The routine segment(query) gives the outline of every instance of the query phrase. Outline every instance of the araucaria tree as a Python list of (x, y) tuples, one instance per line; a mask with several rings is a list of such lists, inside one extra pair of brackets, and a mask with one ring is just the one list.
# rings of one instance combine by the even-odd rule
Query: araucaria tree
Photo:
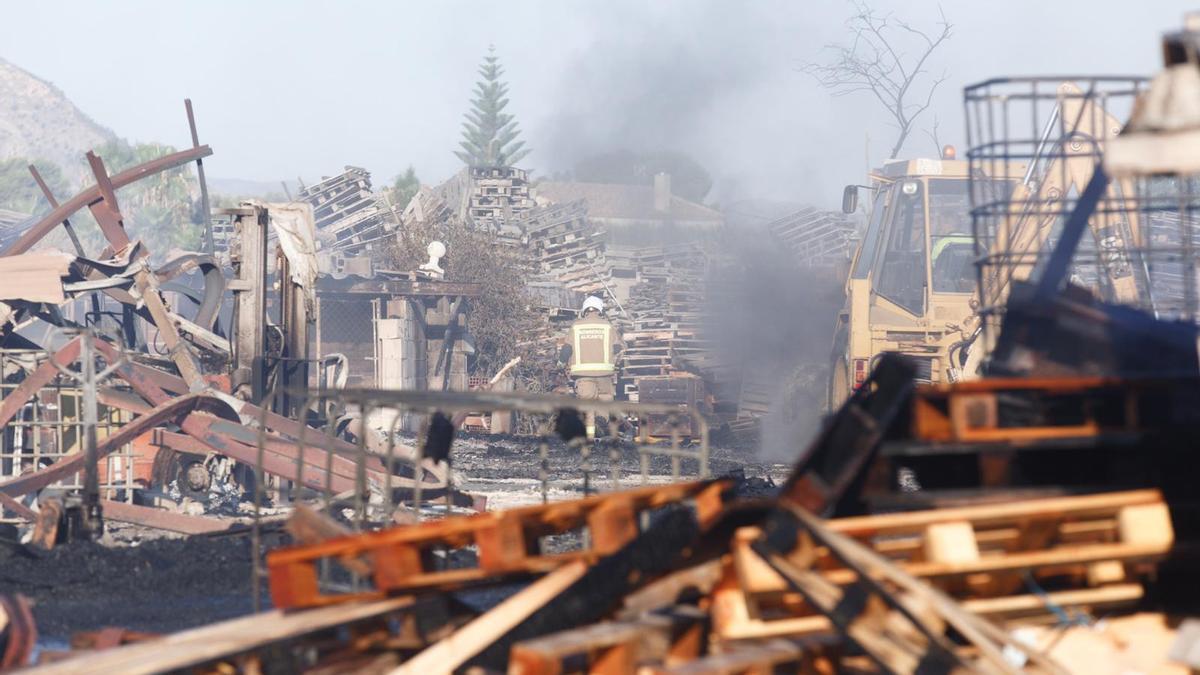
[(524, 141), (517, 140), (519, 129), (512, 114), (503, 112), (509, 101), (507, 97), (508, 86), (499, 79), (504, 72), (498, 61), (494, 46), (489, 46), (489, 52), (480, 67), (479, 72), (483, 79), (476, 83), (471, 109), (466, 113), (463, 125), (463, 139), (460, 143), (461, 150), (454, 153), (466, 164), (473, 167), (513, 166), (530, 152), (524, 146)]

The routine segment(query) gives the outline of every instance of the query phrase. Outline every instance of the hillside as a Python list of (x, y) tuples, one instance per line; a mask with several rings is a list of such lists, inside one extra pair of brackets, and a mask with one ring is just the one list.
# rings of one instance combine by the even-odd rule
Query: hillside
[(51, 161), (58, 164), (71, 184), (78, 184), (86, 172), (83, 156), (86, 151), (116, 138), (112, 131), (97, 124), (80, 110), (55, 86), (0, 58), (0, 160), (16, 157), (32, 158)]

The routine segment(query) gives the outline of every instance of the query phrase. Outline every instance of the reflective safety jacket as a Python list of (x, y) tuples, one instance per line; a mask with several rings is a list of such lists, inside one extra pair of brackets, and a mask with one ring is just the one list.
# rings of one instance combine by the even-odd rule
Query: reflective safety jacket
[(575, 320), (571, 326), (569, 338), (571, 347), (570, 372), (571, 376), (601, 376), (612, 375), (615, 371), (615, 363), (614, 352), (620, 348), (620, 338), (618, 332), (609, 321), (602, 316), (590, 316)]

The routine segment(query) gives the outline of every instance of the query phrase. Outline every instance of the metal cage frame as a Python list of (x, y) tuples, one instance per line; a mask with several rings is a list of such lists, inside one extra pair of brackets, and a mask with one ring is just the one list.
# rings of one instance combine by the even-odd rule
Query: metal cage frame
[[(1047, 264), (1065, 220), (1077, 208), (1110, 139), (1119, 134), (1137, 98), (1148, 87), (1146, 78), (1127, 76), (1086, 76), (999, 77), (963, 89), (967, 132), (972, 226), (976, 249), (979, 311), (986, 329), (998, 326), (1013, 281), (1030, 281)], [(1089, 287), (1099, 298), (1156, 311), (1152, 266), (1188, 252), (1190, 248), (1160, 246), (1143, 231), (1144, 194), (1132, 180), (1112, 180), (1097, 200), (1089, 220), (1090, 237), (1084, 237), (1072, 256), (1072, 279), (1078, 285)]]

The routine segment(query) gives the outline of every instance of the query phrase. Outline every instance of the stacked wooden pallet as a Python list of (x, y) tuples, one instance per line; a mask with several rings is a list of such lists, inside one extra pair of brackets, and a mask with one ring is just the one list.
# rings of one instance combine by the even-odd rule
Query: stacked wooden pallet
[(404, 207), (403, 222), (408, 223), (433, 223), (457, 221), (493, 235), (497, 244), (515, 249), (522, 249), (524, 245), (524, 230), (520, 222), (535, 204), (530, 196), (527, 171), (511, 167), (467, 167), (434, 188), (421, 188), (413, 200)]
[(741, 380), (741, 391), (738, 400), (738, 418), (759, 418), (769, 413), (771, 401), (776, 397), (777, 393), (768, 380), (753, 373), (743, 373)]
[(695, 244), (637, 249), (614, 258), (617, 264), (612, 268), (619, 277), (636, 279), (624, 308), (629, 315), (629, 326), (625, 329), (626, 352), (624, 358), (623, 374), (629, 381), (623, 386), (627, 395), (637, 396), (637, 379), (649, 377), (690, 376), (697, 374), (689, 360), (706, 358), (712, 343), (706, 339), (705, 298), (704, 278), (708, 263), (708, 254)]
[(442, 190), (421, 186), (407, 205), (399, 205), (402, 209), (401, 221), (406, 226), (413, 226), (447, 222), (454, 217), (454, 211), (446, 200)]
[(839, 212), (823, 211), (810, 207), (805, 208), (771, 222), (766, 226), (772, 235), (792, 253), (797, 264), (805, 266), (818, 266), (835, 265), (848, 261), (853, 254), (857, 237), (856, 225), (848, 216)]
[(605, 234), (588, 221), (586, 202), (577, 201), (530, 209), (519, 222), (533, 268), (544, 277), (558, 280), (567, 287), (580, 292), (592, 292), (599, 281), (599, 268), (603, 267), (605, 244)]
[(762, 416), (769, 397), (760, 387), (745, 383), (738, 364), (725, 363), (718, 355), (713, 338), (709, 334), (712, 321), (707, 312), (712, 254), (697, 243), (639, 248), (614, 248), (605, 246), (603, 235), (590, 227), (583, 201), (532, 209), (522, 220), (531, 264), (543, 280), (551, 280), (576, 293), (606, 296), (627, 289), (628, 297), (619, 308), (610, 305), (610, 314), (622, 333), (625, 345), (621, 369), (620, 392), (632, 400), (639, 400), (639, 382), (642, 378), (701, 377), (718, 410), (729, 418)]
[(526, 171), (512, 167), (471, 167), (470, 172), (470, 188), (467, 199), (467, 219), (478, 227), (495, 233), (512, 243), (519, 242), (521, 229), (515, 224), (534, 204), (529, 192), (528, 175)]
[(378, 247), (380, 242), (396, 227), (396, 219), (391, 210), (373, 193), (370, 173), (362, 168), (347, 166), (343, 173), (301, 189), (299, 198), (312, 204), (316, 229), (326, 240), (325, 247), (351, 254), (363, 253)]

